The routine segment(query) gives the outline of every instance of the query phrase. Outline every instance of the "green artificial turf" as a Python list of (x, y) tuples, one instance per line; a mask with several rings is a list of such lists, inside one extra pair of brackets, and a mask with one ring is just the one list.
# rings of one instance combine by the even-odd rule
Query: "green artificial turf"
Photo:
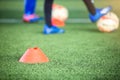
[[(120, 29), (114, 32), (108, 33), (103, 33), (98, 30), (95, 23), (94, 24), (90, 23), (66, 23), (66, 26), (61, 28), (65, 29), (65, 34), (43, 35), (42, 32), (44, 24), (42, 20), (42, 22), (30, 24), (21, 22), (22, 23), (0, 23), (0, 80), (119, 80), (120, 78)], [(32, 48), (34, 47), (39, 47), (49, 59), (49, 62), (41, 64), (28, 64), (20, 63), (19, 60), (28, 48)], [(0, 16), (1, 20), (3, 18), (12, 18), (12, 14), (4, 13), (11, 11), (11, 8), (14, 12), (9, 12), (12, 13), (16, 12), (19, 14), (15, 14), (14, 14), (13, 18), (15, 18), (19, 19), (22, 15), (22, 1), (15, 0), (11, 0), (12, 2), (8, 0), (3, 1), (1, 0), (1, 2), (5, 4), (5, 2), (10, 4), (11, 6), (11, 7), (9, 7), (5, 6), (9, 9), (8, 10), (4, 10), (1, 6), (0, 10), (4, 16)], [(71, 11), (75, 9), (70, 9), (70, 14), (70, 18), (76, 18), (78, 17), (80, 12), (78, 7), (75, 11), (75, 14)], [(15, 5), (15, 3), (21, 5), (21, 6), (20, 10), (16, 9), (21, 13), (19, 13), (15, 10), (15, 6), (13, 9), (11, 4)], [(69, 9), (70, 5), (66, 3), (58, 1), (58, 3), (61, 2), (59, 3), (66, 5)], [(86, 17), (87, 11), (85, 10), (83, 5), (83, 13), (85, 12), (84, 16)], [(70, 0), (72, 5), (72, 1), (75, 2), (73, 1), (75, 0)]]

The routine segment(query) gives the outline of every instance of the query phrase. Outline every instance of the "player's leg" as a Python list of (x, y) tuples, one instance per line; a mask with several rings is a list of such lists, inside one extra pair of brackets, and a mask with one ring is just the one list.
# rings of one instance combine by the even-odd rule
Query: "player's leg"
[(100, 17), (106, 14), (111, 10), (111, 6), (110, 6), (103, 8), (99, 9), (94, 7), (94, 5), (93, 0), (83, 0), (83, 1), (85, 4), (89, 12), (89, 17), (92, 22), (96, 22)]
[(29, 15), (30, 14), (34, 14), (36, 6), (36, 0), (24, 0), (24, 5), (25, 9), (24, 7), (24, 13)]
[(58, 27), (52, 25), (51, 17), (52, 11), (52, 5), (54, 1), (55, 0), (45, 0), (44, 5), (44, 11), (45, 19), (45, 23), (43, 31), (44, 34), (49, 34), (60, 33), (64, 33), (64, 30), (63, 29), (59, 29)]
[(37, 15), (35, 14), (36, 2), (38, 0), (24, 0), (24, 10), (23, 21), (28, 22), (36, 22), (40, 20), (42, 19)]

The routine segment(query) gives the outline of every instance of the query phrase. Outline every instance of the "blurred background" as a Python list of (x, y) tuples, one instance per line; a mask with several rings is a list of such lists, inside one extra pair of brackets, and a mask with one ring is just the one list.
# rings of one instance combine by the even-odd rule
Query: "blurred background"
[[(117, 31), (109, 33), (103, 33), (99, 31), (96, 25), (89, 22), (86, 22), (86, 19), (89, 20), (88, 16), (88, 12), (82, 0), (55, 0), (55, 3), (58, 4), (65, 6), (69, 11), (69, 19), (80, 19), (84, 20), (85, 23), (74, 22), (77, 24), (67, 23), (66, 27), (61, 27), (66, 30), (66, 33), (62, 35), (51, 35), (47, 36), (42, 34), (43, 27), (44, 23), (43, 22), (30, 24), (22, 22), (22, 18), (24, 11), (24, 0), (0, 0), (0, 80), (120, 80), (120, 27)], [(36, 46), (40, 47), (43, 51), (49, 58), (50, 62), (46, 64), (34, 64), (36, 65), (23, 64), (19, 62), (18, 61), (22, 55), (23, 55), (27, 48), (33, 47), (37, 47)], [(105, 6), (111, 5), (113, 8), (113, 12), (117, 14), (120, 19), (120, 0), (94, 0), (95, 2), (95, 6), (98, 8), (107, 7)], [(39, 16), (43, 16), (44, 18), (43, 4), (44, 6), (44, 0), (38, 0), (36, 8), (36, 12)]]
[[(23, 10), (24, 0), (0, 0), (0, 18), (22, 18), (23, 12), (24, 8)], [(55, 0), (55, 3), (65, 6), (67, 9), (68, 7), (69, 13), (69, 18), (87, 18), (88, 16), (87, 10), (83, 2), (81, 1), (83, 0)], [(119, 7), (120, 0), (94, 0), (95, 4), (96, 7), (100, 8), (110, 5), (113, 7), (113, 11), (120, 17), (120, 5)], [(36, 13), (40, 15), (40, 16), (44, 16), (43, 9), (44, 0), (38, 0), (36, 8)]]

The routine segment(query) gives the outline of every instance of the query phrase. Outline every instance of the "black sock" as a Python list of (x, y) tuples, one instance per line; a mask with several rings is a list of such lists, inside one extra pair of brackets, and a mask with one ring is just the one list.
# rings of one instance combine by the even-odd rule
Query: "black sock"
[(83, 1), (85, 4), (89, 12), (93, 15), (97, 14), (96, 13), (95, 7), (94, 6), (91, 0), (83, 0)]
[(45, 0), (44, 7), (45, 20), (45, 22), (50, 28), (52, 25), (51, 19), (52, 9), (52, 5), (54, 1), (55, 0)]

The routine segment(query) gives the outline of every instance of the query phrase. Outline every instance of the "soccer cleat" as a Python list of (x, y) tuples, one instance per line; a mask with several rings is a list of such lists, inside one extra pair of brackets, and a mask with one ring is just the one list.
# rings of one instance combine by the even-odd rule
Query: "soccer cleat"
[(58, 34), (66, 32), (64, 30), (59, 28), (55, 26), (53, 26), (49, 27), (48, 25), (44, 25), (43, 33), (46, 34)]
[(96, 14), (95, 15), (89, 14), (89, 17), (92, 22), (96, 22), (98, 19), (106, 14), (111, 11), (112, 7), (110, 6), (100, 9), (96, 9)]
[(24, 14), (23, 17), (23, 21), (26, 22), (30, 23), (37, 22), (40, 20), (43, 20), (43, 18), (38, 16), (39, 15), (34, 14), (28, 15)]

